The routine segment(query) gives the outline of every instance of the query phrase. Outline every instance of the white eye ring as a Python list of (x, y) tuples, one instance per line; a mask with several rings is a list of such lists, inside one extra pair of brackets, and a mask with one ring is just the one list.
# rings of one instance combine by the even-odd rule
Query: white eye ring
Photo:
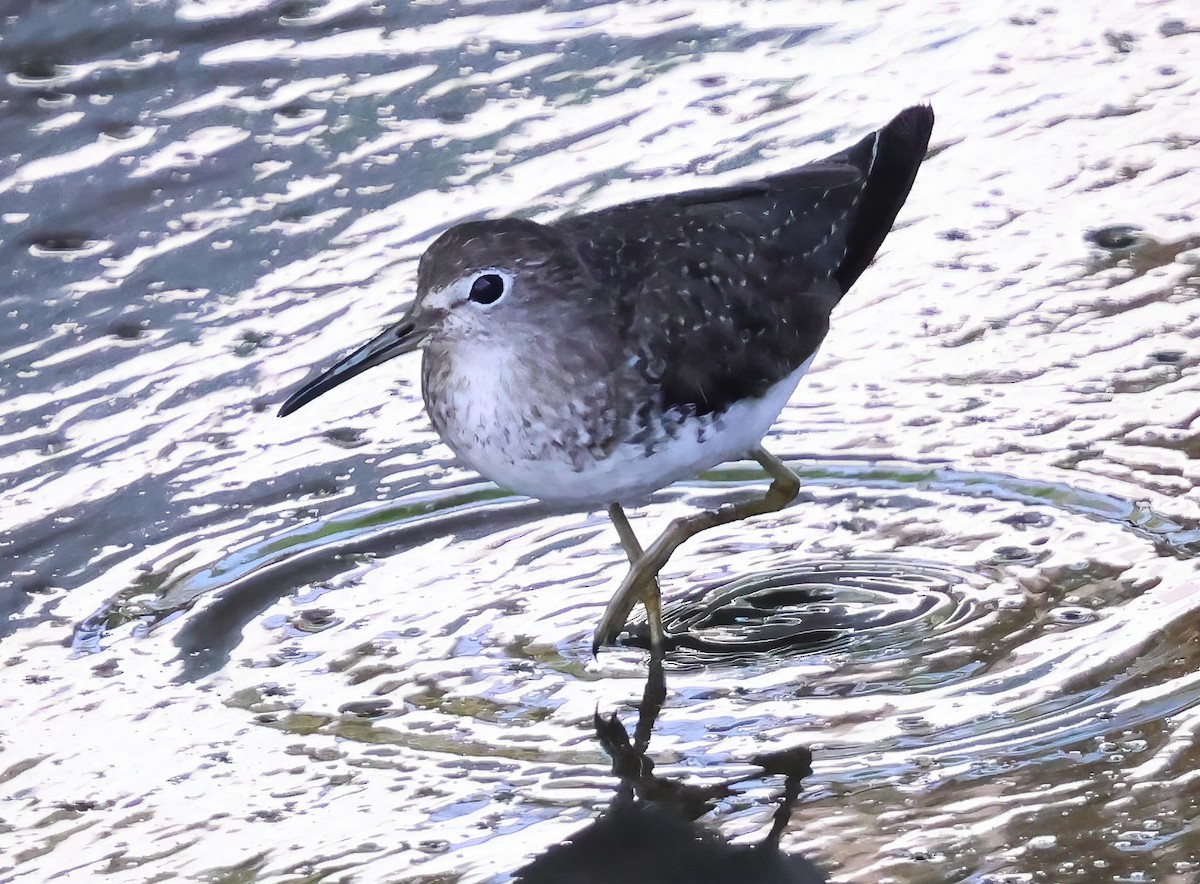
[(471, 282), (467, 297), (469, 301), (486, 306), (493, 304), (501, 298), (510, 289), (512, 280), (509, 274), (493, 269), (485, 269), (475, 275)]

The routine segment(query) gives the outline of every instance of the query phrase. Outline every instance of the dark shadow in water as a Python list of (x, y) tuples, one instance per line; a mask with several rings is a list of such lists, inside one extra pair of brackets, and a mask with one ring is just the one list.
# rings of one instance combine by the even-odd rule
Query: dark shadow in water
[(684, 881), (694, 884), (741, 882), (748, 884), (823, 884), (827, 877), (804, 856), (784, 854), (778, 846), (801, 790), (801, 779), (811, 773), (811, 753), (803, 746), (750, 759), (767, 774), (784, 776), (784, 788), (769, 834), (758, 844), (731, 844), (715, 831), (696, 820), (713, 808), (715, 801), (730, 795), (735, 784), (758, 777), (757, 773), (709, 786), (691, 785), (654, 774), (654, 763), (646, 754), (653, 726), (666, 695), (662, 664), (652, 663), (633, 740), (615, 714), (607, 718), (595, 715), (596, 736), (613, 762), (613, 772), (620, 780), (616, 794), (602, 815), (567, 841), (555, 846), (515, 873), (515, 880), (524, 884), (663, 884)]

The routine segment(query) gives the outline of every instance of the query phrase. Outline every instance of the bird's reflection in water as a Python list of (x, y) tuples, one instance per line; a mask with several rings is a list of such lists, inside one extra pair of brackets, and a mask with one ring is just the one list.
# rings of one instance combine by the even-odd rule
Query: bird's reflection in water
[(661, 664), (652, 664), (632, 741), (616, 715), (595, 718), (596, 733), (620, 780), (615, 797), (602, 815), (566, 842), (555, 846), (514, 874), (515, 880), (527, 884), (657, 884), (686, 881), (690, 884), (741, 882), (748, 884), (821, 884), (827, 880), (815, 865), (802, 856), (784, 854), (778, 845), (801, 789), (801, 779), (810, 773), (811, 752), (802, 747), (749, 759), (767, 775), (783, 775), (784, 789), (769, 833), (759, 844), (731, 844), (718, 833), (698, 821), (721, 798), (731, 795), (735, 784), (759, 777), (758, 773), (708, 786), (697, 786), (655, 775), (653, 762), (646, 754), (652, 728), (665, 698), (665, 684)]

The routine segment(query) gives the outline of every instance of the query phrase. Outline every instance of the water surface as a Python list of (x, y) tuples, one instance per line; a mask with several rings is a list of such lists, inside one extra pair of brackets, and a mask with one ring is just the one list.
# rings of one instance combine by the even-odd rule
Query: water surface
[[(783, 784), (749, 763), (764, 752), (809, 747), (814, 761), (780, 842), (839, 882), (1193, 881), (1200, 873), (1200, 634), (1200, 372), (1200, 136), (1195, 126), (1200, 19), (1178, 3), (953, 8), (879, 3), (194, 2), (101, 5), (64, 0), (13, 6), (0, 27), (0, 480), (3, 520), (0, 881), (498, 881), (595, 818), (618, 786), (593, 729), (596, 709), (632, 722), (647, 670), (636, 647), (590, 657), (590, 632), (626, 565), (604, 513), (565, 513), (496, 488), (458, 465), (423, 416), (415, 358), (373, 372), (284, 421), (273, 415), (288, 390), (398, 314), (412, 299), (416, 259), (434, 235), (462, 219), (516, 213), (543, 219), (673, 190), (777, 172), (837, 150), (919, 100), (938, 112), (931, 157), (879, 258), (837, 310), (832, 335), (766, 444), (803, 476), (802, 499), (783, 513), (712, 531), (681, 549), (663, 574), (672, 619), (692, 629), (667, 666), (667, 700), (648, 743), (656, 774), (702, 786), (747, 777), (700, 820), (734, 843), (759, 842), (770, 829)], [(672, 517), (761, 491), (766, 481), (750, 464), (734, 464), (662, 492), (632, 520), (647, 540)]]

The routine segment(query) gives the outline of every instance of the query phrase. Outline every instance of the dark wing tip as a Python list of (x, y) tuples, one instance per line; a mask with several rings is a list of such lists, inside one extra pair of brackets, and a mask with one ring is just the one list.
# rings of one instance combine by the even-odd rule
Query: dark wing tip
[(930, 105), (914, 105), (902, 111), (879, 132), (880, 136), (909, 142), (912, 150), (918, 150), (922, 157), (927, 149), (935, 118), (934, 111)]
[(918, 170), (926, 154), (934, 120), (934, 112), (929, 105), (917, 105), (905, 109), (884, 127), (842, 155), (852, 162), (856, 153), (864, 152), (871, 158), (865, 170), (867, 177), (851, 227), (846, 236), (846, 254), (835, 276), (843, 292), (849, 289), (873, 259), (910, 192)]

